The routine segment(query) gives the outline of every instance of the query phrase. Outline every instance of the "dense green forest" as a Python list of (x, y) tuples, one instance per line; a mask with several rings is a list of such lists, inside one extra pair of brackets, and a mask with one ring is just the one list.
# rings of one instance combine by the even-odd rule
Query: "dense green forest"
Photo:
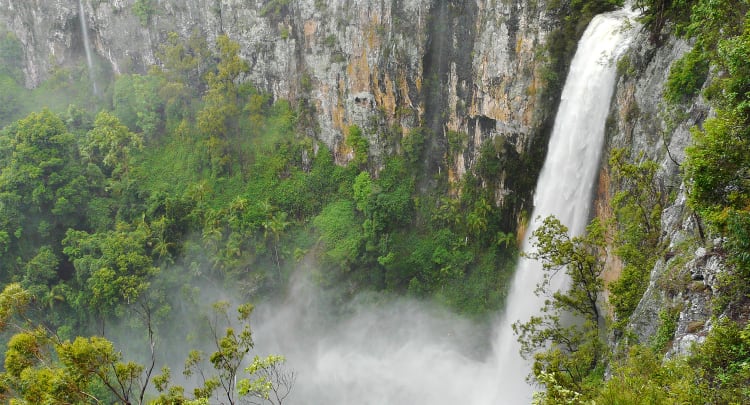
[[(457, 312), (479, 319), (500, 308), (517, 256), (516, 214), (496, 206), (491, 176), (514, 162), (504, 143), (487, 142), (475, 167), (457, 184), (448, 182), (447, 172), (425, 173), (425, 143), (432, 135), (426, 127), (389, 129), (370, 135), (357, 126), (348, 127), (344, 145), (355, 157), (345, 165), (336, 164), (334, 153), (306, 133), (316, 124), (308, 87), (296, 103), (274, 98), (239, 79), (250, 69), (239, 56), (239, 45), (220, 36), (213, 52), (199, 33), (187, 38), (170, 35), (149, 73), (113, 76), (99, 65), (90, 77), (87, 66), (61, 68), (35, 90), (22, 87), (21, 43), (9, 32), (0, 37), (0, 269), (0, 329), (7, 344), (0, 382), (0, 397), (24, 403), (207, 403), (216, 396), (233, 403), (242, 395), (281, 404), (293, 381), (293, 372), (283, 369), (283, 356), (250, 357), (253, 342), (249, 321), (253, 306), (207, 301), (207, 290), (222, 290), (249, 303), (281, 295), (301, 263), (312, 263), (312, 278), (340, 303), (363, 291), (431, 299)], [(660, 213), (669, 198), (655, 184), (656, 164), (613, 150), (609, 165), (621, 189), (612, 200), (616, 223), (592, 223), (583, 237), (567, 238), (565, 225), (550, 218), (534, 236), (538, 252), (529, 255), (544, 262), (550, 273), (563, 268), (574, 282), (570, 291), (551, 298), (542, 317), (515, 324), (526, 354), (535, 359), (533, 379), (547, 390), (535, 399), (540, 403), (746, 403), (750, 397), (750, 326), (725, 309), (746, 307), (750, 288), (750, 132), (750, 31), (747, 0), (640, 1), (643, 22), (657, 45), (671, 34), (693, 39), (695, 47), (673, 66), (663, 98), (676, 111), (701, 91), (717, 113), (696, 129), (683, 167), (691, 208), (706, 223), (708, 235), (726, 237), (723, 247), (730, 270), (721, 280), (723, 288), (715, 299), (717, 317), (706, 342), (686, 358), (662, 359), (675, 327), (670, 311), (652, 342), (631, 342), (624, 328), (647, 285), (649, 273), (657, 258), (668, 254), (660, 243)], [(608, 2), (574, 2), (559, 7), (564, 21), (550, 48), (548, 87), (561, 86), (560, 73), (583, 28), (574, 14), (588, 15), (612, 7)], [(216, 349), (206, 354), (155, 345), (155, 336), (167, 332), (173, 319), (189, 319), (205, 326), (187, 344), (209, 341)], [(621, 279), (605, 287), (600, 250), (609, 242), (625, 265)], [(196, 388), (191, 392), (173, 381), (166, 359), (186, 358), (185, 375)], [(461, 149), (468, 135), (450, 132), (445, 164), (452, 158), (450, 148)], [(368, 138), (385, 139), (388, 156), (370, 156)], [(121, 353), (111, 331), (133, 338), (134, 353)], [(609, 289), (613, 323), (594, 298)], [(581, 316), (581, 324), (570, 326), (559, 320), (569, 312)], [(614, 241), (605, 240), (606, 228), (616, 229)], [(612, 349), (606, 341), (616, 335), (621, 343)], [(91, 77), (98, 82), (98, 92), (92, 97)], [(522, 183), (531, 190), (532, 179), (511, 179)]]
[[(85, 387), (110, 377), (130, 389), (100, 389), (120, 401), (133, 400), (154, 374), (127, 362), (107, 343), (82, 339), (80, 350), (105, 357), (115, 370), (125, 366), (124, 374), (74, 369), (85, 365), (65, 362), (63, 353), (75, 336), (111, 336), (111, 328), (129, 325), (132, 331), (141, 331), (142, 352), (148, 353), (150, 335), (164, 329), (170, 319), (210, 319), (215, 315), (199, 286), (206, 285), (253, 303), (284, 292), (287, 281), (302, 261), (314, 264), (313, 279), (341, 302), (364, 290), (429, 298), (470, 316), (481, 317), (499, 308), (517, 254), (514, 217), (494, 206), (494, 190), (478, 185), (502, 163), (504, 144), (486, 146), (476, 172), (467, 174), (460, 184), (448, 184), (447, 176), (422, 173), (427, 128), (391, 128), (384, 135), (395, 154), (375, 160), (369, 154), (368, 135), (354, 125), (345, 133), (346, 145), (355, 156), (347, 165), (336, 165), (331, 151), (303, 133), (315, 121), (307, 95), (294, 105), (285, 100), (277, 100), (238, 80), (249, 68), (238, 55), (239, 46), (223, 35), (217, 41), (215, 53), (198, 33), (184, 40), (172, 34), (159, 52), (160, 63), (147, 74), (120, 75), (93, 97), (87, 67), (61, 69), (36, 90), (24, 90), (17, 60), (20, 44), (8, 33), (2, 45), (4, 95), (9, 98), (1, 118), (5, 126), (0, 137), (0, 262), (2, 283), (8, 286), (6, 306), (19, 302), (28, 308), (6, 333), (22, 333), (10, 340), (3, 383), (4, 392), (34, 402), (41, 398), (57, 398), (54, 392), (31, 392), (26, 384), (32, 373), (60, 371), (60, 385), (75, 380), (77, 395), (88, 392)], [(62, 362), (58, 369), (45, 371), (37, 349)], [(422, 176), (435, 176), (437, 187), (423, 192), (416, 190)], [(215, 371), (221, 382), (232, 380), (212, 358), (202, 366)], [(208, 398), (222, 386), (205, 384), (205, 390), (191, 395), (196, 399)], [(229, 333), (232, 308), (222, 309)], [(101, 68), (93, 77), (103, 83), (107, 74)], [(451, 136), (460, 142), (466, 135), (456, 133)]]

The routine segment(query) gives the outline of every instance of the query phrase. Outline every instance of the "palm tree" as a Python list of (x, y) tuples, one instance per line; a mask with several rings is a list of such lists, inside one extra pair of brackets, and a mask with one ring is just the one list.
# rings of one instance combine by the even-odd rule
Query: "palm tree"
[(286, 228), (290, 224), (287, 220), (288, 214), (283, 211), (271, 214), (269, 218), (263, 222), (264, 236), (267, 239), (270, 233), (273, 237), (274, 241), (274, 252), (277, 268), (280, 276), (280, 262), (278, 252), (278, 246), (280, 235)]

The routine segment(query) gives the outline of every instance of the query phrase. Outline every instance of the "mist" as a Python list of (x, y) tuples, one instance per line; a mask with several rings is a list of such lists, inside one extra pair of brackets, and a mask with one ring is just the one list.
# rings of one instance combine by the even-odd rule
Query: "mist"
[[(287, 400), (290, 404), (492, 404), (502, 403), (500, 366), (494, 353), (492, 325), (471, 322), (432, 304), (401, 298), (386, 298), (364, 294), (343, 307), (325, 299), (323, 293), (311, 283), (305, 272), (301, 272), (293, 278), (287, 297), (280, 303), (259, 305), (252, 321), (256, 350), (260, 354), (276, 353), (286, 356), (286, 366), (297, 374), (296, 384)], [(329, 315), (337, 312), (345, 313), (336, 317)]]

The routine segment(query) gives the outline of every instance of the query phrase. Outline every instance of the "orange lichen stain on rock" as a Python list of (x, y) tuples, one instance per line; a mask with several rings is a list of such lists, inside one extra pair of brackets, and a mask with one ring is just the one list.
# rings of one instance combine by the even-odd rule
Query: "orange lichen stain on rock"
[(480, 88), (474, 94), (468, 109), (470, 116), (475, 116), (482, 115), (495, 120), (502, 121), (508, 121), (512, 114), (504, 89), (509, 78), (505, 77), (500, 84), (490, 84), (490, 80), (487, 76), (487, 69), (488, 61), (485, 55), (478, 64), (478, 70), (479, 74), (482, 78)]
[(385, 28), (381, 26), (381, 21), (379, 12), (370, 14), (370, 19), (366, 29), (365, 36), (366, 36), (368, 45), (370, 49), (380, 49), (381, 41), (381, 33)]
[(303, 29), (306, 47), (310, 48), (315, 41), (318, 24), (316, 20), (312, 20), (305, 21)]
[(327, 113), (323, 109), (323, 99), (327, 99), (330, 100), (330, 86), (326, 82), (322, 82), (319, 88), (320, 93), (320, 97), (314, 97), (314, 102), (316, 109), (322, 113)]
[[(353, 159), (354, 155), (353, 148), (349, 147), (345, 140), (342, 142), (338, 142), (336, 146), (334, 159), (336, 164), (341, 165), (345, 165), (349, 163)], [(345, 134), (346, 137), (346, 131)]]
[(348, 141), (349, 134), (348, 125), (342, 129), (343, 138), (342, 142), (338, 142), (336, 149), (335, 160), (337, 164), (343, 165), (347, 164), (354, 158), (355, 154), (354, 149), (350, 145)]
[(500, 84), (492, 87), (489, 90), (490, 99), (486, 107), (485, 115), (490, 118), (502, 121), (509, 121), (513, 113), (510, 108), (508, 96), (504, 89), (507, 87), (508, 77), (505, 77)]
[(528, 227), (529, 224), (528, 215), (524, 213), (522, 213), (517, 217), (516, 246), (523, 247), (523, 244)]
[[(594, 208), (596, 217), (604, 224), (613, 224), (614, 222), (609, 220), (614, 216), (611, 205), (610, 196), (610, 178), (609, 171), (605, 168), (600, 171), (598, 184), (597, 185), (595, 204)], [(602, 252), (602, 257), (605, 261), (605, 268), (602, 274), (602, 279), (605, 285), (604, 294), (605, 301), (608, 302), (609, 294), (608, 285), (620, 278), (624, 266), (621, 260), (613, 253), (614, 249), (609, 248)], [(613, 225), (609, 225), (606, 230), (605, 239), (611, 241), (615, 239), (616, 230)], [(612, 315), (610, 306), (606, 306), (610, 309), (610, 315)]]
[(331, 118), (333, 126), (339, 130), (344, 133), (347, 126), (345, 123), (345, 109), (343, 103), (343, 90), (345, 87), (345, 83), (342, 77), (339, 81), (337, 99), (335, 105), (332, 105), (331, 112)]
[(371, 87), (371, 71), (367, 57), (367, 47), (362, 47), (360, 55), (352, 57), (347, 67), (347, 72), (351, 87), (350, 88), (351, 92), (353, 93), (365, 91), (370, 91)]
[(450, 187), (447, 193), (452, 196), (457, 196), (460, 192), (460, 186), (459, 186), (461, 178), (456, 172), (453, 167), (448, 167), (448, 180)]
[(400, 107), (409, 108), (413, 108), (413, 104), (409, 94), (409, 88), (406, 71), (402, 70), (399, 75), (398, 81), (399, 85), (399, 94), (403, 105)]
[(396, 110), (396, 96), (393, 82), (389, 76), (385, 74), (384, 80), (385, 92), (381, 91), (380, 88), (379, 83), (375, 82), (376, 99), (380, 108), (390, 117), (394, 117)]

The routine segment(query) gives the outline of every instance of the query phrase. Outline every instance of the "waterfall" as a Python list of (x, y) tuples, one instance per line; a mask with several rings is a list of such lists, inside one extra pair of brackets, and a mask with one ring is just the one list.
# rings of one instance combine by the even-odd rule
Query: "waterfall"
[[(548, 153), (535, 192), (535, 204), (532, 221), (523, 244), (523, 251), (531, 249), (529, 237), (539, 224), (539, 220), (553, 214), (569, 228), (570, 235), (581, 235), (588, 221), (593, 189), (599, 167), (604, 139), (605, 123), (613, 93), (617, 59), (628, 46), (633, 31), (625, 20), (634, 16), (630, 11), (621, 10), (596, 16), (590, 23), (580, 41), (566, 80), (548, 149)], [(522, 359), (518, 353), (520, 347), (510, 325), (519, 320), (525, 323), (531, 316), (538, 315), (545, 299), (534, 295), (535, 286), (542, 281), (541, 263), (521, 258), (514, 276), (496, 341), (496, 360), (500, 369), (501, 394), (506, 403), (530, 403), (533, 389), (523, 380), (531, 371), (530, 362)], [(561, 289), (565, 282), (564, 278), (557, 276), (553, 288)]]
[(98, 91), (96, 81), (94, 76), (93, 65), (92, 52), (91, 50), (87, 24), (83, 0), (79, 0), (79, 12), (80, 24), (84, 46), (86, 58), (90, 81), (91, 81), (94, 95), (98, 95)]
[[(284, 303), (259, 306), (254, 315), (254, 339), (257, 347), (269, 353), (283, 353), (289, 361), (288, 366), (297, 372), (298, 378), (287, 404), (324, 404), (397, 405), (429, 404), (434, 405), (467, 404), (471, 405), (526, 404), (531, 403), (532, 389), (524, 380), (530, 372), (530, 364), (519, 357), (519, 347), (510, 325), (517, 320), (525, 321), (543, 305), (532, 293), (543, 274), (535, 262), (522, 261), (516, 272), (503, 321), (496, 324), (491, 347), (487, 348), (487, 331), (467, 320), (420, 302), (405, 299), (376, 303), (366, 294), (347, 306), (344, 316), (328, 316), (341, 302), (326, 302), (308, 277), (295, 277), (290, 286), (290, 292)], [(630, 37), (624, 21), (631, 13), (620, 11), (595, 17), (581, 39), (564, 89), (546, 161), (537, 187), (535, 216), (557, 215), (574, 233), (581, 233), (587, 221), (593, 185), (599, 167), (605, 122), (614, 88), (615, 59), (627, 47)], [(302, 266), (303, 274), (311, 273)]]

